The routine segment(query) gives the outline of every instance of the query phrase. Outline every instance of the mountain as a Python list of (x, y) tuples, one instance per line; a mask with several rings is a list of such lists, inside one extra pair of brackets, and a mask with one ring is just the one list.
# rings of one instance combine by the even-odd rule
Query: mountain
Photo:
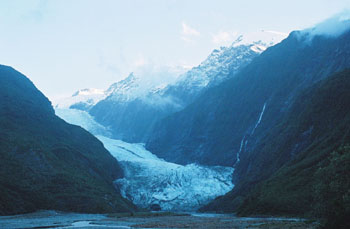
[(194, 211), (212, 201), (214, 198), (225, 194), (233, 188), (232, 175), (234, 169), (230, 167), (214, 166), (210, 167), (193, 164), (185, 166), (167, 162), (159, 158), (144, 148), (144, 144), (136, 143), (132, 144), (110, 138), (108, 130), (96, 122), (87, 112), (74, 109), (56, 109), (56, 113), (67, 122), (81, 126), (90, 132), (96, 135), (98, 139), (102, 141), (104, 145), (109, 151), (119, 162), (124, 172), (124, 177), (116, 180), (115, 183), (119, 188), (123, 197), (127, 198), (139, 207), (151, 209), (157, 208), (162, 210), (183, 211)]
[(105, 92), (103, 90), (99, 89), (92, 88), (88, 88), (86, 89), (78, 90), (78, 91), (74, 93), (71, 97), (60, 99), (56, 102), (56, 108), (72, 108), (82, 110), (88, 110), (98, 102), (103, 99), (107, 96)]
[(221, 83), (229, 78), (234, 76), (239, 70), (248, 64), (256, 57), (264, 51), (270, 46), (274, 44), (274, 41), (264, 42), (260, 40), (247, 43), (242, 34), (233, 42), (231, 46), (225, 47), (221, 47), (212, 51), (212, 53), (198, 66), (193, 68), (184, 74), (173, 84), (169, 85), (164, 89), (163, 94), (166, 96), (170, 96), (180, 103), (184, 107), (194, 101), (197, 97), (208, 89)]
[(0, 182), (0, 214), (15, 214), (29, 212), (44, 209), (81, 212), (119, 212), (134, 211), (135, 207), (128, 201), (123, 199), (112, 183), (115, 180), (124, 176), (117, 160), (109, 154), (101, 142), (88, 132), (80, 127), (69, 124), (57, 117), (49, 101), (34, 85), (29, 79), (12, 68), (1, 65), (0, 70)]
[(155, 123), (168, 115), (181, 110), (193, 101), (206, 90), (226, 80), (231, 77), (250, 62), (270, 45), (259, 41), (246, 44), (241, 37), (229, 47), (222, 47), (218, 50), (214, 50), (199, 66), (193, 68), (182, 75), (174, 83), (168, 84), (154, 84), (152, 81), (147, 83), (143, 82), (132, 73), (125, 79), (112, 85), (107, 91), (108, 97), (102, 100), (92, 107), (89, 112), (98, 122), (111, 129), (114, 137), (120, 139), (130, 142), (144, 142), (148, 140), (153, 129)]
[(154, 122), (164, 116), (168, 113), (177, 110), (178, 106), (171, 99), (160, 96), (158, 91), (162, 88), (162, 84), (155, 84), (143, 80), (131, 73), (127, 78), (114, 84), (112, 84), (106, 92), (108, 95), (106, 99), (102, 100), (92, 107), (89, 112), (95, 119), (99, 123), (109, 128), (111, 131), (114, 138), (121, 139), (130, 142), (143, 142), (146, 138), (151, 130)]
[[(156, 124), (150, 139), (146, 144), (146, 148), (161, 158), (171, 162), (183, 164), (196, 163), (210, 165), (237, 166), (245, 163), (246, 171), (256, 171), (262, 167), (253, 167), (250, 161), (243, 163), (241, 157), (251, 151), (260, 152), (259, 143), (270, 134), (271, 129), (277, 125), (290, 108), (298, 93), (302, 90), (338, 71), (350, 67), (350, 31), (345, 32), (337, 37), (317, 35), (313, 36), (302, 31), (290, 33), (288, 38), (276, 45), (269, 48), (227, 81), (209, 90), (184, 109), (161, 120)], [(295, 149), (295, 153), (299, 152), (303, 144)], [(263, 179), (265, 176), (255, 177), (250, 179)], [(272, 166), (268, 166), (265, 171), (271, 171)], [(235, 177), (241, 177), (240, 172), (235, 173)], [(282, 158), (286, 161), (290, 158)]]
[[(314, 216), (327, 219), (326, 228), (349, 228), (350, 225), (347, 218), (350, 213), (350, 178), (349, 174), (350, 166), (350, 68), (317, 83), (298, 94), (289, 111), (281, 121), (271, 130), (269, 135), (259, 143), (259, 151), (246, 152), (238, 168), (244, 176), (239, 187), (223, 197), (219, 198), (201, 210), (211, 210), (230, 211), (235, 210), (241, 215), (261, 214)], [(269, 177), (255, 185), (253, 189), (247, 189), (247, 183), (256, 182), (258, 176)], [(248, 171), (247, 166), (258, 169)], [(270, 170), (276, 170), (270, 177)]]
[(178, 75), (183, 73), (186, 69), (180, 66), (176, 67), (170, 66), (148, 66), (144, 67), (140, 67), (136, 73), (132, 72), (124, 79), (110, 85), (110, 87), (105, 90), (93, 88), (82, 89), (75, 92), (72, 96), (56, 99), (54, 99), (55, 108), (60, 109), (64, 109), (71, 108), (86, 111), (88, 111), (99, 102), (103, 100), (126, 103), (138, 99), (146, 98), (148, 94), (154, 94), (161, 90), (167, 85), (175, 81)]

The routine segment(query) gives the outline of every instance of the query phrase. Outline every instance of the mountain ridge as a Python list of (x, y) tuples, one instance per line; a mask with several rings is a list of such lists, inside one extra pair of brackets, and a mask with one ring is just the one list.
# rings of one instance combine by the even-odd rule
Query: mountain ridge
[(1, 100), (0, 107), (0, 174), (1, 178), (0, 185), (0, 214), (16, 214), (30, 212), (42, 209), (83, 212), (105, 212), (132, 211), (137, 210), (130, 202), (122, 198), (118, 192), (113, 186), (113, 180), (124, 175), (118, 163), (103, 146), (102, 143), (82, 128), (68, 124), (56, 116), (50, 102), (34, 85), (29, 79), (11, 67), (0, 65), (0, 96)]
[(142, 86), (133, 74), (124, 80), (114, 84), (108, 90), (109, 96), (99, 102), (88, 111), (99, 123), (112, 129), (115, 138), (131, 142), (145, 142), (148, 140), (156, 122), (170, 114), (181, 110), (193, 101), (205, 91), (210, 88), (226, 80), (231, 77), (243, 67), (262, 52), (268, 45), (261, 42), (255, 42), (248, 44), (243, 44), (241, 38), (228, 47), (221, 47), (220, 50), (215, 50), (198, 66), (193, 68), (180, 76), (174, 83), (158, 85)]
[[(350, 69), (348, 68), (329, 77), (304, 90), (298, 96), (288, 114), (266, 139), (260, 144), (261, 152), (257, 154), (251, 151), (244, 157), (249, 157), (248, 162), (253, 157), (263, 166), (271, 166), (275, 172), (266, 172), (261, 169), (255, 173), (268, 178), (254, 181), (255, 185), (249, 185), (249, 178), (241, 181), (233, 191), (217, 199), (201, 210), (203, 211), (219, 211), (228, 212), (235, 211), (240, 215), (249, 215), (264, 214), (326, 218), (326, 226), (330, 228), (340, 228), (349, 224), (346, 218), (350, 211), (349, 207), (349, 201), (346, 197), (349, 193), (350, 186), (348, 173), (350, 152), (349, 147), (350, 136), (349, 123), (349, 110), (350, 96), (348, 88), (350, 83)], [(270, 151), (265, 149), (271, 145), (276, 149)], [(279, 164), (273, 163), (275, 159)], [(290, 158), (287, 162), (284, 158)]]
[[(289, 37), (280, 43), (268, 49), (255, 59), (237, 75), (228, 81), (210, 90), (185, 109), (164, 119), (156, 124), (155, 131), (146, 145), (147, 149), (164, 159), (181, 164), (194, 162), (208, 164), (217, 164), (231, 166), (235, 164), (242, 140), (248, 137), (245, 150), (250, 150), (262, 136), (264, 130), (266, 134), (275, 121), (288, 109), (296, 93), (303, 88), (324, 78), (334, 72), (341, 70), (349, 65), (349, 45), (347, 41), (349, 33), (344, 34), (338, 38), (315, 37), (311, 46), (298, 38), (297, 32), (293, 32)], [(264, 106), (265, 112), (257, 129), (253, 130)], [(216, 155), (214, 159), (210, 156), (215, 148)]]

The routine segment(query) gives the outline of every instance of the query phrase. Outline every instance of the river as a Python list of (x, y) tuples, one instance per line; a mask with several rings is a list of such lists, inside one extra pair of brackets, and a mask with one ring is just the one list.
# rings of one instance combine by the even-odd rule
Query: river
[(128, 213), (112, 214), (90, 214), (68, 213), (53, 211), (40, 211), (35, 213), (7, 216), (0, 216), (0, 228), (6, 229), (33, 228), (87, 228), (91, 229), (96, 228), (100, 229), (103, 228), (317, 228), (317, 222), (296, 218), (253, 218), (237, 217), (230, 214), (217, 214), (195, 213), (169, 213), (165, 212), (159, 213), (136, 213), (132, 214)]

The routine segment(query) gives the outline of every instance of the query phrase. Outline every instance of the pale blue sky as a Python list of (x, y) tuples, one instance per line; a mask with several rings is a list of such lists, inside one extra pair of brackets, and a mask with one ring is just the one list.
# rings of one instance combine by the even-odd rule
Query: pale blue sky
[(296, 0), (292, 1), (270, 0), (217, 0), (213, 1), (197, 0), (99, 0), (1, 0), (0, 5), (0, 64), (10, 65), (28, 76), (45, 94), (51, 98), (72, 93), (78, 89), (91, 87), (98, 88), (106, 88), (112, 83), (124, 78), (129, 72), (141, 67), (156, 68), (153, 66), (191, 66), (199, 64), (213, 49), (231, 43), (231, 37), (221, 35), (255, 32), (262, 29), (288, 33), (288, 32), (309, 27), (345, 9), (350, 9), (350, 0)]

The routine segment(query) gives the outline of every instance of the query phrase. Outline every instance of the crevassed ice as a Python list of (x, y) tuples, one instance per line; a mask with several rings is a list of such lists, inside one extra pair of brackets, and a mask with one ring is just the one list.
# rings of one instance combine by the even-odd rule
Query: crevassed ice
[(96, 135), (99, 140), (102, 141), (105, 147), (120, 163), (124, 171), (124, 178), (116, 180), (115, 183), (120, 189), (122, 196), (130, 200), (138, 206), (146, 208), (153, 204), (159, 204), (162, 210), (189, 210), (187, 211), (195, 210), (201, 206), (208, 203), (219, 195), (223, 195), (233, 188), (232, 177), (234, 169), (230, 167), (214, 166), (209, 167), (192, 164), (184, 166), (164, 161), (144, 148), (144, 144), (132, 144), (119, 140), (108, 138), (108, 130), (94, 121), (92, 117), (86, 112), (72, 109), (57, 109), (56, 114), (67, 121), (73, 124), (79, 125)]

